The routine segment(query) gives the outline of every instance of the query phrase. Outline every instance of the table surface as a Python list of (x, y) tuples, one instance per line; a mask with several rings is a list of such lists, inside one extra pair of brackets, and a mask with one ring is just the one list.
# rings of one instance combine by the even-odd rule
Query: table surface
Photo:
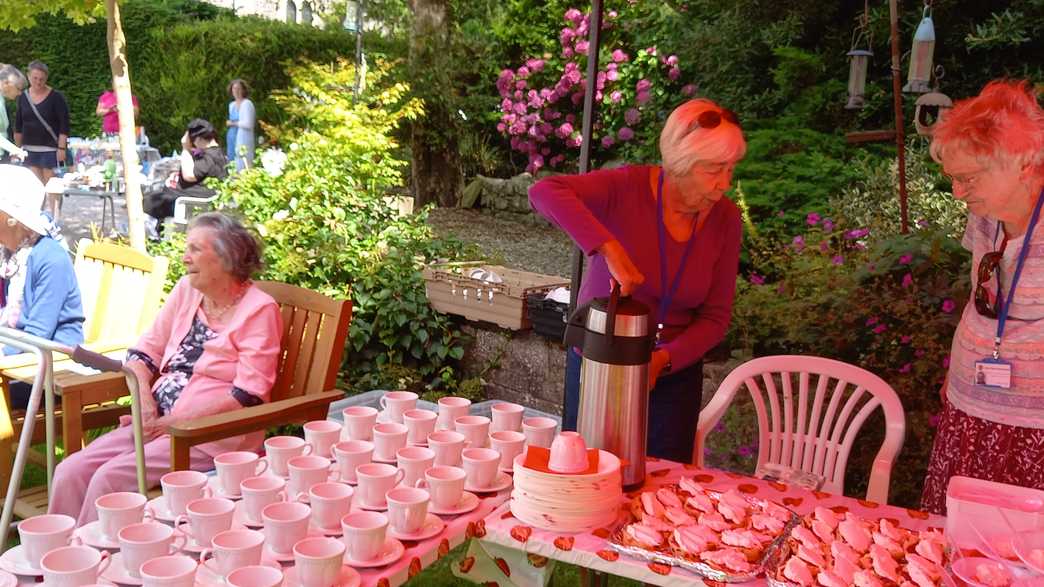
[[(531, 527), (513, 518), (507, 502), (496, 509), (484, 522), (482, 541), (525, 553), (511, 561), (500, 559), (496, 562), (509, 577), (512, 564), (546, 565), (548, 558), (656, 585), (671, 586), (721, 585), (712, 581), (704, 581), (697, 575), (686, 570), (657, 563), (647, 563), (616, 552), (606, 542), (611, 530), (605, 528), (578, 534), (563, 534)], [(839, 513), (849, 511), (868, 519), (890, 518), (901, 526), (914, 530), (944, 527), (944, 518), (918, 511), (892, 506), (765, 481), (734, 473), (698, 469), (694, 466), (650, 458), (647, 465), (647, 481), (639, 492), (677, 482), (681, 476), (692, 477), (708, 489), (722, 491), (734, 488), (751, 497), (766, 499), (785, 505), (800, 514), (810, 513), (817, 506), (828, 507)], [(637, 492), (632, 492), (622, 500), (621, 521), (625, 518), (628, 502)], [(745, 585), (759, 586), (767, 584), (763, 578)]]

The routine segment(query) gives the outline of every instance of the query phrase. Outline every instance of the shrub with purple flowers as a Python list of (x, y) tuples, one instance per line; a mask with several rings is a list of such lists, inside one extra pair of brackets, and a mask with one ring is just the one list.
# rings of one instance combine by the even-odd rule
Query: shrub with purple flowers
[[(528, 156), (527, 171), (534, 173), (544, 168), (564, 169), (578, 157), (582, 139), (581, 132), (584, 93), (589, 81), (586, 76), (590, 15), (570, 7), (563, 13), (564, 25), (558, 36), (559, 51), (527, 59), (519, 66), (502, 70), (495, 84), (501, 98), (497, 130), (510, 141), (511, 149)], [(602, 24), (603, 45), (595, 81), (596, 119), (593, 124), (594, 156), (601, 160), (617, 157), (639, 161), (659, 159), (656, 145), (664, 115), (684, 98), (695, 94), (696, 86), (686, 79), (679, 58), (656, 47), (634, 47), (623, 29), (614, 23), (625, 15), (609, 10)], [(640, 6), (629, 5), (625, 10), (640, 11)]]

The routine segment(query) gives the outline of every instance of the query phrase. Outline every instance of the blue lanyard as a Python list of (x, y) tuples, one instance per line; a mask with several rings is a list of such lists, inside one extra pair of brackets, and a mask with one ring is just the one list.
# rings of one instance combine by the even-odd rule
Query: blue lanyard
[[(994, 345), (993, 355), (995, 359), (999, 358), (999, 350), (1002, 337), (1007, 321), (1009, 310), (1013, 302), (1014, 295), (1024, 264), (1029, 252), (1033, 232), (1038, 222), (1044, 198), (1044, 190), (1040, 193), (1024, 237), (1023, 243), (1009, 289), (1006, 302), (999, 308), (997, 330)], [(998, 287), (1000, 282), (998, 274)]]
[(660, 290), (661, 294), (657, 318), (657, 337), (663, 328), (666, 315), (671, 302), (679, 287), (686, 267), (687, 261), (693, 249), (698, 226), (694, 225), (682, 257), (680, 264), (669, 289), (667, 283), (666, 233), (663, 209), (663, 188), (665, 172), (661, 167), (658, 180), (656, 205), (657, 209), (657, 219), (660, 271)]

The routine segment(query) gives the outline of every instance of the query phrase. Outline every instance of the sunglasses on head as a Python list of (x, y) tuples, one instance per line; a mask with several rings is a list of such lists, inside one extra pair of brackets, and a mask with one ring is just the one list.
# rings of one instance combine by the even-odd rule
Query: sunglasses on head
[(690, 127), (688, 132), (690, 133), (698, 128), (707, 129), (713, 129), (719, 127), (723, 120), (740, 127), (739, 119), (736, 113), (728, 109), (723, 109), (719, 111), (711, 110), (702, 112)]

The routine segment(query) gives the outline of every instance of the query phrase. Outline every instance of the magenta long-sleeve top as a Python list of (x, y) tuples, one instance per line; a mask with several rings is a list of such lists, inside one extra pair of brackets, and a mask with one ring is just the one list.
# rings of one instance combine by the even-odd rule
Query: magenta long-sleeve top
[[(609, 295), (609, 271), (604, 257), (595, 251), (603, 244), (614, 239), (619, 241), (646, 280), (631, 294), (633, 298), (647, 305), (654, 321), (662, 297), (660, 259), (657, 231), (656, 195), (651, 181), (660, 168), (647, 165), (633, 165), (579, 175), (552, 176), (537, 182), (529, 191), (530, 202), (537, 211), (565, 231), (590, 258), (579, 292), (578, 304)], [(678, 289), (671, 301), (664, 322), (661, 347), (669, 353), (674, 372), (693, 364), (723, 339), (731, 318), (742, 233), (740, 211), (728, 198), (721, 198), (714, 206), (698, 231)], [(677, 241), (665, 232), (668, 288), (678, 270), (687, 242)]]

